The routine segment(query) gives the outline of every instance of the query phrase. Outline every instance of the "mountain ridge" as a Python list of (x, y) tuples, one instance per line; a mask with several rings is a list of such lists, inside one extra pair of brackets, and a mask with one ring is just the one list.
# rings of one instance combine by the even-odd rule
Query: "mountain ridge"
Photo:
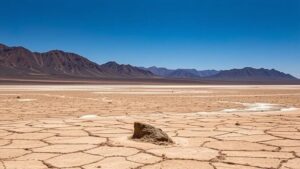
[(199, 79), (205, 77), (211, 76), (216, 74), (220, 71), (214, 70), (205, 70), (187, 69), (181, 69), (183, 68), (177, 69), (169, 69), (161, 67), (151, 66), (153, 67), (144, 68), (146, 67), (140, 67), (143, 69), (150, 71), (154, 74), (160, 76), (168, 78), (181, 78), (185, 79), (186, 78)]
[[(61, 50), (51, 50), (47, 52), (33, 52), (23, 47), (9, 47), (0, 43), (0, 67), (1, 71), (0, 74), (5, 75), (45, 75), (49, 76), (54, 75), (61, 75), (79, 77), (89, 77), (93, 78), (110, 77), (116, 77), (120, 78), (129, 77), (146, 77), (148, 78), (154, 76), (151, 72), (144, 70), (138, 68), (130, 65), (121, 65), (116, 63), (113, 68), (106, 64), (100, 65), (84, 57), (74, 53), (69, 52), (65, 52)], [(117, 69), (120, 71), (117, 72), (113, 69)]]
[(218, 80), (245, 81), (260, 81), (264, 80), (273, 81), (281, 81), (281, 80), (285, 81), (300, 80), (295, 77), (291, 75), (274, 69), (257, 68), (247, 67), (243, 67), (245, 68), (237, 69), (223, 70), (218, 73), (218, 74), (208, 77), (207, 79)]

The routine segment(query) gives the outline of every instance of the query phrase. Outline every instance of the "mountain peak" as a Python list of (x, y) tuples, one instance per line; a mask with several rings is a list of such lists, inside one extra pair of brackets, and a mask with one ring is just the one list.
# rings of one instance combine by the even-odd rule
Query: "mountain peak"
[(62, 50), (56, 50), (58, 49), (54, 50), (51, 50), (47, 52), (43, 53), (44, 54), (55, 55), (70, 55), (82, 57), (82, 56), (79, 55), (71, 52), (66, 52)]
[(147, 70), (144, 70), (140, 68), (133, 66), (132, 66), (128, 64), (127, 65), (123, 64), (118, 64), (117, 62), (111, 61), (106, 63), (100, 66), (102, 67), (100, 68), (104, 69), (109, 70), (109, 73), (117, 73), (125, 77), (127, 77), (131, 74), (137, 77), (150, 77), (155, 75), (151, 72)]
[(160, 67), (152, 66), (147, 69), (156, 69)]
[(61, 50), (55, 49), (56, 50), (51, 50), (45, 53), (69, 53)]
[(121, 65), (116, 62), (114, 61), (109, 61), (109, 62), (103, 64), (103, 65), (112, 66), (118, 66)]

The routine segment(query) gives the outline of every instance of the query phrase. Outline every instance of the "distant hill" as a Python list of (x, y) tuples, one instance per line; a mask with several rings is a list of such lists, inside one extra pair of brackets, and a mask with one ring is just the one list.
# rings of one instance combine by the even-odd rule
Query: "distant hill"
[(0, 76), (12, 76), (16, 77), (21, 76), (57, 76), (84, 77), (90, 78), (109, 77), (127, 78), (129, 77), (148, 78), (154, 76), (150, 71), (145, 70), (129, 65), (120, 65), (115, 62), (111, 62), (101, 65), (100, 65), (89, 60), (82, 56), (72, 53), (62, 51), (58, 50), (54, 50), (47, 52), (43, 53), (33, 52), (23, 47), (9, 47), (0, 43)]
[(154, 74), (158, 76), (169, 78), (173, 78), (188, 79), (199, 79), (204, 77), (208, 77), (214, 75), (218, 73), (218, 71), (214, 70), (204, 70), (188, 69), (176, 69), (174, 70), (165, 68), (161, 68), (153, 66), (148, 68), (144, 68), (142, 69), (150, 71)]
[(171, 70), (166, 68), (161, 68), (154, 66), (148, 68), (140, 67), (141, 68), (145, 70), (147, 70), (158, 76), (165, 77), (173, 71), (175, 70)]
[(292, 75), (281, 72), (274, 69), (266, 69), (262, 68), (258, 69), (249, 67), (246, 67), (242, 69), (237, 69), (225, 70), (221, 71), (217, 74), (209, 77), (207, 79), (215, 80), (232, 81), (280, 81), (294, 81), (299, 80), (293, 76)]

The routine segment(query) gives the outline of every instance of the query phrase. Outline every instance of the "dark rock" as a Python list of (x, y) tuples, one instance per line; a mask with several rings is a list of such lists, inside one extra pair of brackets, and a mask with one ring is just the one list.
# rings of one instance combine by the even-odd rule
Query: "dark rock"
[(134, 125), (134, 133), (132, 137), (132, 139), (137, 139), (142, 141), (149, 142), (156, 144), (164, 144), (173, 143), (172, 139), (163, 131), (159, 128), (155, 128), (155, 127), (148, 124), (141, 123), (139, 122), (135, 122)]

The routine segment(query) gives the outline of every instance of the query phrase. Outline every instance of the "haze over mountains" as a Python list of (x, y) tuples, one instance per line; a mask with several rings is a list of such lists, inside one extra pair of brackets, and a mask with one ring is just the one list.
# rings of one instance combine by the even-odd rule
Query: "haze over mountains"
[(289, 74), (284, 73), (273, 69), (257, 69), (248, 67), (241, 69), (221, 70), (223, 71), (211, 70), (204, 70), (202, 71), (194, 69), (177, 69), (175, 70), (155, 67), (155, 66), (147, 68), (121, 64), (114, 62), (109, 62), (101, 65), (91, 61), (84, 57), (74, 53), (65, 52), (60, 50), (54, 50), (43, 53), (33, 52), (23, 47), (9, 47), (0, 43), (0, 77), (9, 78), (34, 78), (38, 77), (55, 78), (59, 77), (61, 78), (65, 78), (69, 77), (83, 79), (89, 78), (93, 79), (110, 78), (132, 79), (136, 78), (143, 79), (171, 79), (194, 80), (229, 81), (262, 82), (266, 81), (277, 82), (287, 82), (298, 81), (298, 79)]

